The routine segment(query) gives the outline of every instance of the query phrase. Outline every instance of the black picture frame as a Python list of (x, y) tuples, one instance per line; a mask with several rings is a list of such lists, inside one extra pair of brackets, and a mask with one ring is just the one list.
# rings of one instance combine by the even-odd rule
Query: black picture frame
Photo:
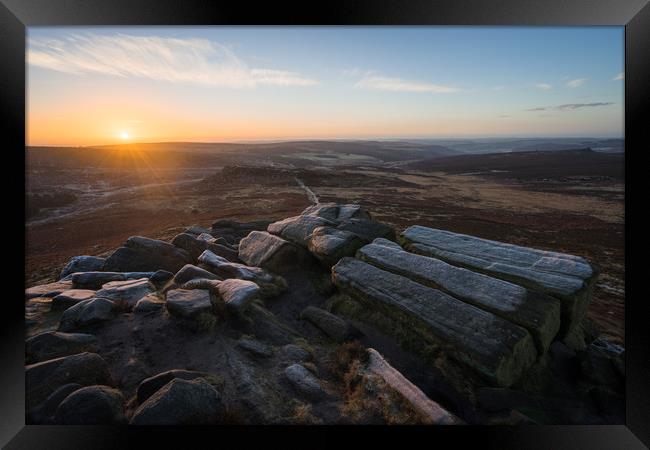
[[(12, 244), (12, 250), (5, 249), (5, 259), (10, 262), (2, 272), (6, 280), (0, 312), (3, 322), (0, 332), (0, 446), (9, 449), (40, 448), (55, 449), (128, 447), (132, 446), (194, 448), (188, 439), (205, 439), (209, 446), (229, 445), (226, 436), (241, 445), (242, 441), (259, 438), (277, 440), (280, 445), (315, 446), (338, 446), (357, 436), (365, 440), (365, 445), (425, 445), (462, 448), (466, 445), (504, 449), (634, 449), (650, 445), (650, 357), (645, 297), (634, 277), (633, 256), (642, 250), (631, 247), (632, 197), (639, 197), (643, 176), (636, 177), (631, 169), (639, 165), (650, 134), (643, 117), (648, 116), (650, 67), (650, 7), (647, 0), (429, 0), (391, 1), (387, 0), (333, 1), (297, 5), (276, 3), (222, 2), (199, 0), (0, 0), (0, 122), (4, 129), (2, 145), (6, 173), (1, 177), (5, 199), (17, 199), (6, 218), (5, 245)], [(134, 427), (25, 426), (24, 393), (24, 310), (19, 300), (23, 293), (18, 280), (26, 274), (17, 259), (25, 252), (24, 218), (25, 76), (25, 27), (48, 25), (236, 25), (519, 25), (523, 26), (610, 25), (625, 26), (625, 194), (626, 334), (626, 425), (613, 426), (441, 427), (356, 427), (284, 428), (254, 427), (253, 433), (237, 428), (176, 427), (139, 429)]]

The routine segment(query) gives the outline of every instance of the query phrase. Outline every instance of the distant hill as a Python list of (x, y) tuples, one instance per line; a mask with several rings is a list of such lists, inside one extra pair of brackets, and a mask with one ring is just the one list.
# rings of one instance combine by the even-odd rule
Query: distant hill
[(452, 157), (432, 158), (406, 164), (400, 167), (414, 170), (431, 172), (438, 171), (453, 174), (473, 174), (490, 175), (502, 178), (511, 176), (521, 179), (531, 179), (586, 176), (593, 177), (606, 177), (623, 180), (624, 176), (624, 155), (619, 153), (606, 153), (596, 152), (590, 149), (576, 149), (558, 151), (534, 151), (469, 155), (461, 155)]

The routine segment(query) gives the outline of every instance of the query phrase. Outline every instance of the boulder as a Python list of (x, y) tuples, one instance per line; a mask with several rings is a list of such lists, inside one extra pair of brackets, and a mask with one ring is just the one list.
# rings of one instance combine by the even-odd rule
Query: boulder
[(190, 319), (194, 319), (203, 314), (212, 314), (212, 304), (210, 291), (199, 289), (192, 290), (176, 289), (166, 292), (166, 308), (171, 315), (181, 318)]
[(206, 250), (209, 250), (214, 253), (227, 259), (227, 260), (236, 262), (239, 261), (237, 252), (229, 247), (202, 239), (196, 237), (187, 233), (181, 233), (172, 240), (172, 244), (179, 248), (184, 249), (190, 256), (192, 261), (196, 261), (199, 256)]
[(72, 281), (59, 281), (57, 282), (35, 286), (25, 289), (25, 296), (26, 300), (41, 297), (54, 297), (60, 294), (65, 291), (73, 288), (73, 284)]
[(306, 258), (305, 250), (277, 236), (271, 234), (265, 231), (253, 231), (239, 242), (239, 259), (248, 265), (260, 267), (277, 273), (281, 273), (303, 263)]
[(125, 281), (152, 277), (155, 272), (82, 272), (72, 274), (71, 278), (73, 287), (76, 289), (91, 289), (96, 290), (100, 289), (103, 285), (113, 281)]
[(102, 286), (102, 289), (96, 292), (95, 296), (108, 299), (117, 304), (125, 305), (128, 310), (132, 310), (135, 305), (140, 299), (155, 291), (154, 287), (146, 277), (141, 279), (122, 281), (112, 281)]
[(187, 264), (177, 272), (174, 276), (173, 280), (176, 285), (181, 285), (193, 279), (200, 278), (214, 280), (220, 280), (220, 277), (206, 270), (191, 264)]
[(272, 234), (280, 236), (284, 239), (299, 245), (305, 248), (307, 247), (312, 233), (317, 227), (325, 226), (336, 227), (336, 223), (314, 215), (301, 215), (275, 222), (269, 225), (267, 231)]
[(358, 249), (364, 244), (363, 240), (355, 234), (351, 232), (330, 227), (318, 227), (314, 229), (308, 243), (308, 249), (314, 256), (328, 267), (330, 267), (340, 260), (343, 256), (353, 256)]
[(352, 219), (371, 219), (370, 214), (363, 209), (361, 205), (355, 204), (318, 203), (307, 208), (300, 215), (306, 215), (317, 216), (338, 223)]
[(193, 371), (179, 369), (173, 369), (153, 376), (142, 381), (137, 388), (136, 396), (138, 404), (142, 404), (143, 403), (165, 385), (174, 379), (193, 380), (200, 377), (205, 377), (211, 375), (205, 372)]
[(320, 400), (328, 396), (321, 386), (318, 380), (310, 371), (300, 364), (293, 364), (285, 369), (285, 375), (292, 385), (298, 392), (311, 400)]
[(95, 296), (95, 290), (75, 289), (70, 289), (72, 290), (67, 290), (56, 296), (52, 299), (51, 306), (51, 310), (64, 310), (72, 306), (73, 306), (81, 301), (86, 300)]
[(437, 425), (450, 425), (463, 423), (456, 416), (443, 408), (437, 403), (428, 398), (422, 391), (388, 363), (376, 350), (369, 348), (368, 355), (367, 370), (372, 373), (380, 377), (387, 386), (397, 393), (417, 412), (422, 416), (426, 424)]
[(83, 387), (74, 391), (63, 400), (58, 407), (54, 415), (54, 422), (57, 424), (74, 425), (98, 425), (121, 424), (126, 423), (124, 411), (124, 399), (120, 391), (109, 386), (93, 386)]
[(525, 329), (490, 313), (454, 298), (438, 290), (417, 283), (405, 277), (388, 272), (366, 263), (352, 258), (344, 258), (332, 268), (333, 283), (343, 291), (391, 319), (400, 329), (389, 330), (399, 336), (407, 336), (416, 341), (422, 340), (435, 348), (446, 351), (448, 355), (480, 374), (489, 382), (502, 386), (508, 386), (518, 380), (524, 371), (534, 363), (537, 353), (533, 339)]
[(78, 354), (62, 357), (26, 366), (25, 370), (26, 402), (28, 410), (39, 404), (49, 397), (54, 391), (65, 384), (74, 383), (86, 386), (98, 384), (107, 385), (112, 384), (108, 366), (102, 357), (94, 353), (85, 352)]
[(163, 290), (167, 285), (173, 278), (174, 274), (168, 271), (164, 270), (158, 270), (149, 277), (149, 282), (151, 283), (155, 290)]
[(93, 335), (78, 333), (67, 333), (52, 331), (48, 331), (28, 338), (25, 342), (26, 363), (30, 364), (69, 355), (85, 352), (92, 352), (97, 350), (97, 340)]
[(310, 322), (322, 331), (334, 341), (339, 343), (359, 337), (360, 333), (343, 319), (322, 309), (311, 306), (309, 306), (302, 311), (301, 318)]
[(394, 243), (383, 239), (378, 239), (361, 248), (357, 254), (358, 258), (379, 268), (408, 278), (421, 284), (438, 289), (458, 299), (494, 314), (527, 329), (533, 337), (540, 352), (545, 352), (560, 329), (560, 300), (506, 281), (452, 265), (438, 259), (407, 252)]
[(155, 271), (160, 269), (175, 273), (184, 265), (191, 262), (188, 252), (169, 243), (162, 241), (139, 236), (129, 237), (124, 246), (117, 249), (107, 258), (104, 269), (108, 271), (124, 272), (135, 271)]
[(412, 252), (441, 259), (449, 263), (509, 281), (560, 299), (562, 312), (561, 335), (569, 335), (579, 326), (586, 313), (587, 308), (598, 273), (596, 268), (591, 265), (583, 258), (562, 253), (534, 249), (421, 226), (411, 226), (401, 234), (400, 241), (406, 249)]
[(59, 280), (73, 273), (79, 272), (98, 271), (102, 271), (105, 263), (105, 258), (93, 256), (83, 255), (73, 257), (62, 270), (59, 276)]
[(254, 300), (260, 298), (261, 291), (258, 285), (251, 281), (236, 279), (228, 279), (221, 282), (218, 287), (218, 292), (228, 311), (239, 317), (243, 317)]
[(53, 417), (60, 403), (69, 395), (73, 392), (83, 387), (83, 386), (77, 383), (70, 383), (59, 387), (41, 404), (28, 413), (29, 421), (35, 424), (51, 423), (53, 421)]
[(183, 425), (216, 424), (220, 421), (225, 409), (220, 393), (212, 386), (203, 379), (197, 379), (190, 381), (176, 378), (169, 382), (143, 403), (135, 412), (130, 423), (134, 425)]
[(268, 297), (278, 295), (286, 289), (286, 282), (281, 277), (273, 275), (261, 268), (249, 266), (237, 263), (233, 263), (207, 250), (201, 254), (198, 260), (199, 266), (219, 276), (224, 279), (234, 278), (251, 281), (257, 284), (261, 289), (263, 295)]
[(66, 310), (61, 317), (58, 329), (59, 331), (66, 332), (87, 328), (98, 324), (114, 317), (116, 310), (116, 306), (111, 300), (104, 298), (92, 298), (80, 302)]
[(378, 238), (384, 238), (390, 240), (395, 240), (395, 232), (393, 228), (388, 225), (377, 221), (365, 219), (352, 219), (343, 222), (337, 226), (337, 229), (347, 231), (353, 233), (366, 243), (369, 243)]
[(132, 311), (136, 314), (147, 314), (147, 313), (160, 311), (165, 305), (165, 300), (156, 294), (148, 294), (137, 302)]
[(273, 354), (272, 348), (256, 340), (252, 339), (248, 339), (242, 338), (237, 342), (237, 346), (241, 349), (254, 357), (267, 358), (271, 357)]

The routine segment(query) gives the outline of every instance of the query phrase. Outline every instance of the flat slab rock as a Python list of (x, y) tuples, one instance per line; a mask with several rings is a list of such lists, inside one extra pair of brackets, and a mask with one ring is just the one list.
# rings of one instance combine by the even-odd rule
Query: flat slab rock
[(278, 236), (273, 235), (265, 231), (253, 231), (239, 242), (239, 259), (248, 265), (260, 267), (277, 273), (281, 273), (300, 264), (305, 258), (305, 253), (303, 249)]
[(65, 291), (73, 288), (73, 282), (68, 280), (69, 281), (60, 281), (43, 285), (39, 285), (35, 286), (25, 289), (25, 299), (31, 299), (41, 297), (53, 297), (60, 294)]
[(96, 292), (95, 296), (109, 299), (116, 303), (122, 302), (127, 305), (129, 309), (132, 309), (139, 300), (150, 293), (154, 292), (154, 288), (147, 278), (123, 281), (112, 281), (102, 286), (102, 289)]
[(406, 277), (421, 284), (441, 290), (456, 298), (492, 313), (527, 329), (532, 335), (540, 351), (545, 352), (560, 329), (560, 300), (506, 281), (452, 265), (438, 259), (408, 252), (395, 243), (384, 239), (377, 239), (372, 243), (361, 248), (357, 254), (358, 258), (381, 269)]
[(105, 284), (114, 281), (122, 281), (146, 278), (151, 278), (154, 274), (154, 272), (109, 272), (92, 271), (88, 272), (80, 272), (72, 274), (71, 277), (72, 284), (75, 289), (89, 289), (98, 290)]
[(422, 285), (402, 276), (385, 271), (364, 262), (351, 258), (344, 258), (332, 268), (332, 280), (340, 289), (381, 312), (403, 326), (404, 330), (447, 352), (449, 356), (466, 365), (494, 384), (508, 386), (515, 382), (536, 359), (537, 353), (532, 337), (525, 329), (488, 312), (454, 298), (438, 290)]
[(143, 403), (165, 385), (174, 379), (193, 380), (200, 377), (210, 376), (205, 372), (193, 371), (182, 369), (173, 369), (158, 374), (142, 381), (137, 388), (136, 396), (139, 404)]
[(325, 310), (313, 306), (309, 306), (302, 311), (301, 318), (310, 322), (333, 340), (339, 343), (356, 338), (360, 334), (354, 328), (343, 319)]
[(219, 283), (218, 288), (219, 295), (228, 310), (238, 316), (243, 317), (248, 310), (251, 304), (261, 296), (261, 290), (257, 284), (251, 281), (235, 279), (228, 279)]
[(564, 330), (572, 328), (580, 322), (586, 313), (591, 291), (598, 274), (596, 269), (583, 258), (561, 253), (534, 249), (421, 226), (411, 226), (401, 234), (400, 241), (407, 250), (441, 259), (455, 265), (464, 267), (519, 284), (528, 288), (562, 299), (562, 316)]
[(402, 396), (425, 420), (426, 424), (439, 425), (449, 425), (460, 424), (463, 422), (454, 415), (426, 396), (422, 391), (388, 363), (376, 349), (367, 349), (369, 356), (367, 367), (368, 370), (378, 376), (391, 388)]
[(77, 289), (70, 289), (72, 290), (67, 290), (56, 296), (52, 299), (51, 306), (52, 310), (64, 310), (72, 306), (73, 306), (81, 301), (89, 299), (95, 296), (95, 290)]

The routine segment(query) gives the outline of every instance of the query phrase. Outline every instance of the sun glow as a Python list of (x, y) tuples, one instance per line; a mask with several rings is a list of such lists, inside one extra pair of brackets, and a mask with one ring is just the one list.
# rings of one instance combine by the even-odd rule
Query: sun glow
[(121, 132), (120, 133), (120, 138), (123, 140), (129, 140), (130, 138), (129, 132), (123, 131)]

